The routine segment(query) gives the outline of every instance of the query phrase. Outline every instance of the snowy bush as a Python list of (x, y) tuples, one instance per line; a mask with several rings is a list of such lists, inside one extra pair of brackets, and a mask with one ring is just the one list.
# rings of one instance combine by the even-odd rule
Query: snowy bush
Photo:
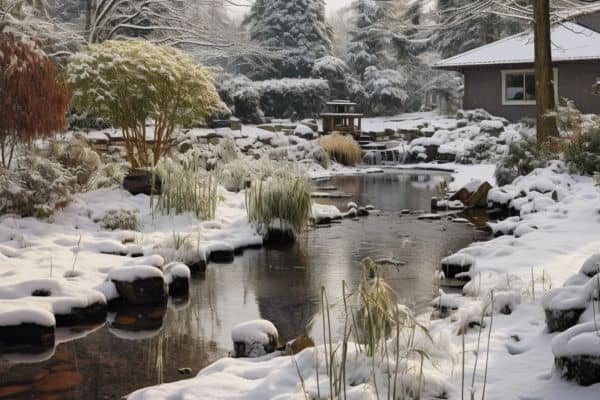
[(33, 216), (40, 218), (51, 216), (55, 210), (64, 208), (71, 200), (72, 193), (78, 189), (77, 177), (57, 162), (49, 160), (45, 157), (33, 154), (27, 154), (19, 160), (18, 165), (13, 169), (0, 171), (0, 214), (14, 213), (24, 217)]
[(102, 228), (110, 230), (130, 230), (135, 231), (139, 229), (139, 221), (137, 215), (132, 212), (133, 211), (122, 209), (115, 210), (110, 210), (105, 213), (100, 221)]
[(330, 97), (329, 87), (327, 81), (320, 79), (283, 79), (279, 80), (271, 80), (256, 82), (257, 86), (261, 93), (261, 107), (266, 115), (281, 118), (288, 118), (299, 119), (313, 117), (320, 113)]
[(357, 142), (352, 137), (337, 134), (333, 134), (323, 137), (320, 141), (321, 146), (329, 155), (331, 159), (348, 166), (352, 166), (358, 163), (362, 160), (362, 153)]
[(101, 165), (101, 161), (100, 156), (83, 141), (77, 141), (70, 143), (51, 142), (49, 148), (49, 157), (57, 161), (62, 165), (70, 170), (76, 177), (78, 185), (86, 185), (97, 171)]
[(568, 140), (563, 145), (563, 150), (565, 161), (574, 172), (592, 175), (600, 170), (600, 119), (596, 116), (585, 116), (577, 109), (572, 101), (567, 101), (566, 105), (558, 108), (557, 119), (559, 127), (563, 134), (568, 135)]
[[(175, 130), (179, 126), (197, 123), (224, 106), (215, 90), (210, 71), (198, 65), (192, 57), (181, 51), (171, 48), (157, 46), (145, 41), (111, 41), (90, 45), (85, 52), (76, 54), (71, 58), (68, 68), (68, 81), (73, 91), (73, 105), (77, 112), (89, 112), (110, 120), (114, 125), (122, 128), (126, 146), (128, 160), (133, 168), (155, 165), (168, 150)], [(147, 141), (147, 122), (152, 122), (154, 143), (150, 145)]]
[(121, 162), (111, 161), (100, 166), (96, 173), (91, 178), (88, 184), (88, 189), (93, 190), (101, 188), (106, 188), (110, 187), (121, 186), (124, 178), (128, 172), (129, 167), (126, 162)]
[(366, 111), (372, 114), (379, 115), (392, 115), (401, 112), (408, 95), (405, 89), (407, 81), (406, 77), (401, 73), (395, 70), (388, 69), (380, 70), (373, 66), (367, 67), (363, 75), (363, 83), (365, 94), (365, 99)]
[(315, 61), (312, 69), (311, 76), (314, 78), (323, 79), (328, 82), (330, 89), (331, 97), (338, 99), (347, 98), (348, 93), (346, 87), (346, 77), (349, 73), (349, 69), (345, 62), (342, 60), (333, 56), (325, 56)]
[(253, 81), (244, 76), (234, 76), (226, 74), (220, 74), (217, 78), (215, 83), (219, 94), (221, 98), (230, 109), (232, 113), (244, 123), (261, 123), (264, 119), (263, 111), (260, 107), (260, 92)]
[(550, 154), (544, 146), (539, 146), (535, 139), (531, 138), (511, 143), (507, 156), (498, 163), (496, 168), (495, 175), (498, 185), (503, 186), (511, 183), (519, 176), (527, 175), (537, 168), (543, 168), (549, 159)]

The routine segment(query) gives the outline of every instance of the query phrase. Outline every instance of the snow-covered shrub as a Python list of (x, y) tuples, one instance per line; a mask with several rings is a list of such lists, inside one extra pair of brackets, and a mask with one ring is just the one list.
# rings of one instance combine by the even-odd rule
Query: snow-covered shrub
[(238, 192), (246, 187), (254, 178), (254, 168), (256, 161), (244, 158), (239, 158), (228, 163), (219, 165), (216, 171), (217, 178), (220, 184), (228, 190), (234, 192)]
[(136, 214), (129, 210), (122, 209), (108, 210), (103, 216), (100, 221), (102, 228), (110, 230), (130, 230), (134, 231), (139, 229), (139, 220)]
[(70, 143), (51, 142), (49, 148), (49, 157), (56, 160), (62, 165), (70, 170), (76, 177), (79, 185), (86, 185), (102, 164), (100, 156), (83, 141), (78, 141)]
[(216, 150), (216, 154), (219, 160), (224, 163), (228, 163), (240, 157), (240, 152), (233, 139), (229, 138), (224, 138), (218, 143)]
[(161, 161), (161, 163), (157, 166), (156, 171), (161, 180), (161, 194), (157, 202), (153, 204), (154, 208), (159, 211), (164, 215), (178, 215), (187, 212), (191, 212), (195, 214), (197, 218), (204, 220), (210, 220), (214, 218), (218, 199), (217, 186), (212, 175), (206, 173), (191, 162), (178, 162), (168, 158)]
[(0, 171), (0, 214), (14, 213), (24, 217), (33, 216), (42, 218), (51, 216), (55, 210), (63, 208), (71, 201), (72, 193), (79, 189), (76, 176), (60, 164), (45, 157), (33, 154), (28, 154), (19, 159), (19, 163), (13, 169)]
[(570, 138), (563, 145), (564, 159), (574, 173), (593, 174), (600, 171), (600, 119), (596, 116), (585, 116), (577, 109), (572, 101), (567, 101), (566, 105), (558, 108), (557, 120), (560, 130)]
[(261, 93), (261, 107), (266, 115), (281, 118), (290, 118), (297, 119), (313, 117), (319, 114), (330, 97), (329, 85), (324, 79), (282, 79), (280, 80), (271, 80), (256, 82), (256, 84)]
[(217, 77), (215, 84), (218, 92), (221, 98), (230, 109), (232, 113), (244, 123), (261, 123), (264, 119), (264, 114), (260, 106), (260, 102), (261, 94), (254, 82), (244, 76), (239, 75), (235, 76), (227, 74), (222, 74)]
[(380, 70), (374, 66), (366, 67), (363, 77), (363, 85), (366, 97), (365, 102), (365, 111), (371, 114), (380, 115), (392, 115), (403, 111), (403, 107), (408, 95), (405, 89), (407, 81), (406, 76), (400, 72), (395, 70), (389, 69)]
[(247, 194), (247, 208), (250, 221), (256, 223), (264, 230), (274, 227), (284, 231), (300, 232), (309, 221), (311, 213), (311, 199), (312, 189), (307, 177), (289, 173), (285, 176), (275, 176), (262, 181), (254, 181)]
[[(110, 120), (114, 125), (122, 128), (127, 150), (127, 157), (133, 168), (157, 165), (160, 159), (168, 150), (177, 126), (197, 124), (224, 106), (214, 86), (211, 72), (197, 64), (192, 57), (177, 49), (157, 46), (147, 41), (132, 40), (128, 41), (107, 41), (103, 43), (90, 45), (86, 50), (73, 56), (68, 67), (68, 81), (73, 91), (73, 106), (77, 112), (89, 112)], [(153, 143), (149, 145), (146, 135), (148, 121), (153, 123)]]
[(9, 168), (15, 156), (15, 149), (20, 142), (28, 142), (36, 138), (49, 136), (66, 125), (65, 113), (68, 107), (69, 99), (69, 93), (64, 84), (57, 79), (55, 66), (45, 53), (32, 41), (25, 42), (18, 40), (14, 35), (0, 32), (0, 100), (0, 167)]
[(336, 57), (329, 55), (316, 60), (311, 73), (312, 78), (324, 79), (328, 82), (330, 89), (331, 97), (338, 99), (347, 98), (348, 93), (346, 89), (346, 77), (349, 73), (349, 69), (344, 61)]
[(91, 178), (88, 184), (88, 189), (93, 190), (101, 188), (105, 188), (119, 186), (123, 183), (124, 178), (128, 172), (129, 168), (128, 164), (125, 162), (110, 161), (100, 166), (96, 172)]
[(519, 176), (527, 175), (537, 168), (543, 168), (549, 159), (549, 151), (543, 146), (539, 146), (535, 139), (531, 138), (511, 143), (507, 156), (498, 163), (496, 168), (495, 175), (498, 185), (502, 186), (511, 183)]
[(331, 158), (329, 154), (326, 150), (321, 147), (316, 147), (316, 148), (309, 152), (309, 153), (307, 158), (313, 160), (325, 169), (328, 169), (331, 163)]
[(359, 163), (362, 159), (362, 153), (358, 144), (352, 137), (338, 134), (332, 134), (321, 138), (320, 143), (321, 147), (329, 154), (330, 158), (344, 165), (351, 166)]
[(258, 160), (247, 158), (239, 158), (227, 163), (220, 163), (216, 171), (216, 177), (221, 185), (230, 191), (237, 192), (247, 187), (254, 181), (261, 181), (271, 177), (282, 178), (290, 176), (303, 175), (297, 164), (284, 161), (277, 161), (264, 157)]

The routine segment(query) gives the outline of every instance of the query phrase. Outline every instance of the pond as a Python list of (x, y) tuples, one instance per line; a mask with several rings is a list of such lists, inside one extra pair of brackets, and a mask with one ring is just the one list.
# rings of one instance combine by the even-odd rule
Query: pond
[[(362, 278), (361, 259), (392, 258), (402, 262), (397, 266), (384, 269), (383, 276), (398, 295), (399, 301), (419, 312), (425, 311), (438, 289), (434, 283), (434, 271), (442, 258), (475, 241), (487, 239), (487, 234), (465, 223), (418, 220), (417, 210), (428, 210), (438, 182), (449, 179), (449, 175), (420, 172), (399, 172), (334, 178), (314, 184), (325, 191), (333, 188), (350, 196), (342, 198), (318, 198), (316, 202), (336, 205), (344, 211), (348, 201), (374, 206), (380, 213), (356, 220), (345, 220), (327, 227), (320, 227), (303, 233), (292, 248), (247, 250), (231, 264), (210, 264), (204, 276), (193, 278), (188, 300), (171, 301), (166, 308), (130, 309), (110, 314), (107, 322), (101, 326), (59, 330), (63, 341), (50, 355), (13, 355), (0, 361), (0, 399), (115, 399), (142, 387), (186, 378), (228, 353), (232, 347), (230, 333), (233, 326), (248, 319), (264, 318), (273, 322), (284, 339), (289, 340), (308, 331), (320, 342), (321, 288), (325, 287), (330, 303), (339, 304), (344, 280), (350, 290), (356, 289)], [(481, 216), (473, 215), (466, 218), (481, 224)], [(401, 213), (407, 209), (414, 212), (410, 214)]]

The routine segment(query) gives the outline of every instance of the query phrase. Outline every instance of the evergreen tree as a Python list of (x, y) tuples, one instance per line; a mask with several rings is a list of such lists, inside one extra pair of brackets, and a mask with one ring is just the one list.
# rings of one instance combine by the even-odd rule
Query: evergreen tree
[[(438, 0), (438, 10), (442, 27), (433, 37), (433, 42), (442, 57), (446, 58), (481, 46), (522, 31), (524, 27), (521, 22), (514, 19), (487, 12), (483, 9), (468, 7), (472, 4), (472, 0)], [(453, 24), (459, 20), (460, 23)]]
[(310, 76), (314, 61), (331, 53), (331, 32), (325, 20), (325, 0), (257, 0), (253, 6), (245, 21), (248, 26), (251, 39), (265, 48), (275, 52), (277, 56), (267, 61), (256, 71), (248, 71), (249, 75), (257, 79), (284, 78), (285, 77), (298, 78)]

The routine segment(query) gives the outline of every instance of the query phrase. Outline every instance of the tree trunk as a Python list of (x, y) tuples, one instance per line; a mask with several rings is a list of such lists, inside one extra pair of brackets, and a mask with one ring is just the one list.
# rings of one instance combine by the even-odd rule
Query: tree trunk
[(549, 137), (555, 137), (559, 136), (556, 120), (554, 113), (556, 104), (552, 63), (551, 44), (551, 34), (550, 7), (549, 0), (534, 0), (534, 24), (535, 34), (534, 38), (535, 48), (536, 114), (537, 128), (537, 138), (539, 145)]
[(94, 0), (86, 0), (86, 4), (85, 25), (85, 30), (88, 37), (91, 29), (91, 18), (93, 6), (92, 8), (92, 1)]

